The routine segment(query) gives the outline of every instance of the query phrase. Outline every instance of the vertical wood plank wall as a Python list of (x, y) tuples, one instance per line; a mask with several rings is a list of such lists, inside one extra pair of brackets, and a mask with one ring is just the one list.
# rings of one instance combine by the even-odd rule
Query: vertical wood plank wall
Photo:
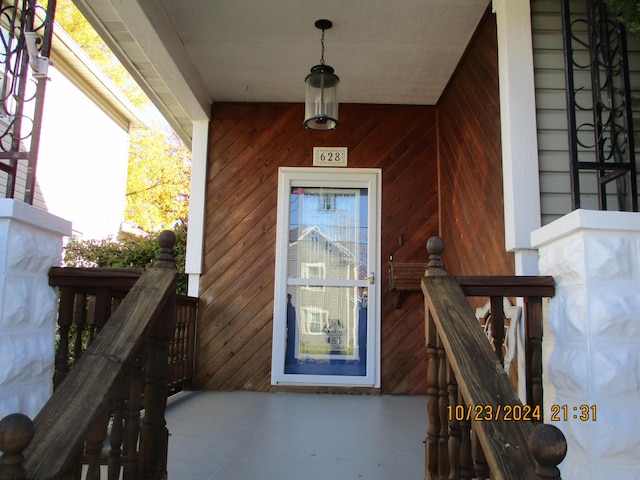
[[(382, 392), (396, 394), (425, 394), (426, 358), (423, 335), (423, 302), (421, 294), (409, 294), (397, 310), (398, 293), (388, 290), (388, 259), (392, 254), (396, 262), (426, 262), (425, 240), (438, 233), (442, 218), (442, 234), (449, 242), (449, 265), (454, 273), (507, 273), (502, 222), (502, 198), (497, 83), (496, 48), (494, 17), (488, 14), (478, 36), (479, 48), (471, 48), (439, 106), (340, 105), (340, 128), (331, 132), (312, 132), (302, 128), (303, 104), (213, 104), (209, 152), (203, 274), (201, 280), (196, 366), (196, 388), (205, 389), (270, 391), (270, 379), (276, 225), (277, 170), (281, 166), (311, 166), (313, 146), (346, 146), (349, 150), (349, 168), (382, 168), (382, 383)], [(438, 142), (440, 149), (442, 216), (438, 210)]]
[(514, 255), (504, 251), (504, 217), (499, 106), (499, 87), (497, 57), (496, 25), (494, 14), (487, 13), (456, 72), (438, 105), (441, 178), (440, 184), (442, 235), (446, 242), (444, 261), (450, 274), (469, 275), (514, 275)]

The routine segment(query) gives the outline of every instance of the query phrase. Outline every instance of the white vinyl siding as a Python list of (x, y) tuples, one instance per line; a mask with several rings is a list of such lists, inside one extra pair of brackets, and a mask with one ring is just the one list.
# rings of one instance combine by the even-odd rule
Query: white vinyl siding
[(531, 5), (535, 81), (536, 87), (536, 109), (540, 178), (541, 223), (544, 225), (571, 211), (571, 202), (567, 126), (564, 62), (560, 3), (556, 1), (532, 0)]
[[(19, 160), (16, 177), (16, 182), (14, 198), (21, 201), (24, 199), (24, 195), (26, 183), (27, 169), (27, 160)], [(35, 193), (33, 203), (33, 205), (44, 210), (48, 210), (41, 191), (36, 180)], [(5, 198), (7, 189), (8, 175), (5, 171), (0, 170), (0, 198)], [(8, 164), (8, 160), (0, 160), (3, 163)], [(5, 128), (2, 125), (0, 128)]]

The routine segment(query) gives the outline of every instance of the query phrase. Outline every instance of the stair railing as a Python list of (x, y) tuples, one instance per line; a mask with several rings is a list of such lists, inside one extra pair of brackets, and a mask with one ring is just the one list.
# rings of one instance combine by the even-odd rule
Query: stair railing
[[(87, 479), (100, 479), (101, 451), (109, 430), (108, 478), (161, 480), (166, 477), (168, 433), (164, 416), (167, 400), (169, 340), (175, 322), (176, 270), (171, 250), (176, 241), (173, 232), (161, 232), (159, 239), (161, 249), (159, 258), (154, 267), (143, 273), (77, 362), (33, 421), (21, 414), (11, 414), (0, 421), (0, 449), (5, 453), (0, 459), (0, 480), (80, 479), (83, 462)], [(141, 409), (145, 415), (140, 419)]]
[(442, 262), (443, 241), (435, 236), (426, 244), (430, 255), (427, 270), (421, 284), (425, 300), (425, 335), (428, 361), (427, 380), (427, 410), (429, 423), (425, 445), (426, 480), (467, 478), (516, 480), (560, 479), (558, 465), (565, 457), (567, 445), (564, 436), (555, 426), (542, 424), (542, 412), (539, 405), (521, 403), (504, 370), (502, 363), (491, 347), (473, 312), (461, 287), (455, 277), (448, 276)]

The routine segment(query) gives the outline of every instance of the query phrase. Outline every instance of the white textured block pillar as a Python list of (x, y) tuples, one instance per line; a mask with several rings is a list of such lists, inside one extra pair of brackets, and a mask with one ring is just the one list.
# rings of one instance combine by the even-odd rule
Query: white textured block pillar
[(568, 441), (568, 455), (560, 467), (563, 478), (583, 480), (609, 478), (640, 479), (640, 415), (638, 409), (640, 399), (640, 213), (577, 210), (532, 233), (532, 243), (540, 252), (540, 274), (554, 276), (556, 283), (556, 295), (550, 302), (544, 326), (543, 353), (543, 377), (545, 422), (553, 424), (562, 430)]
[(63, 236), (71, 235), (71, 223), (33, 206), (11, 199), (0, 199), (0, 419), (11, 413), (23, 413), (33, 418), (51, 395), (54, 358), (54, 341), (56, 318), (56, 294), (54, 289), (48, 285), (48, 268), (60, 265)]

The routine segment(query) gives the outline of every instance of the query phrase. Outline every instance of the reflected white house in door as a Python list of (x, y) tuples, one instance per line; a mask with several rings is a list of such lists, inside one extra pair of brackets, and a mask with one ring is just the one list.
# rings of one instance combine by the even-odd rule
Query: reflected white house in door
[(371, 297), (376, 298), (375, 272), (379, 269), (377, 250), (377, 193), (379, 176), (370, 172), (368, 176), (355, 169), (289, 169), (291, 173), (280, 177), (274, 318), (274, 346), (272, 376), (273, 383), (332, 385), (374, 385), (377, 371), (378, 332), (377, 309), (370, 310)]

